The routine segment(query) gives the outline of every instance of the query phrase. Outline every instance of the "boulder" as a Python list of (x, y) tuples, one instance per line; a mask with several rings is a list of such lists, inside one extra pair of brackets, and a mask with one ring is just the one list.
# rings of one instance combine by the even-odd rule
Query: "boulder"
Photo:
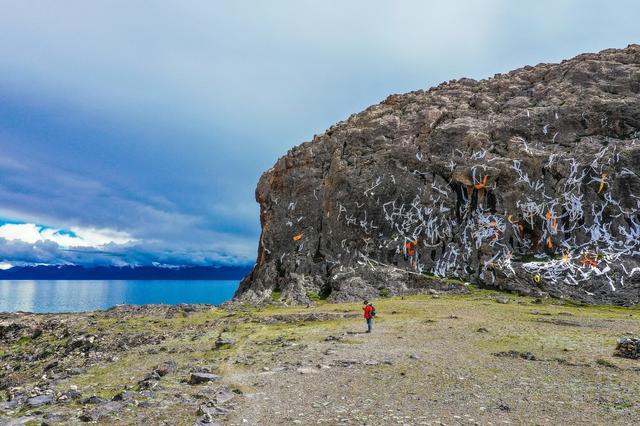
[(134, 395), (132, 392), (128, 391), (124, 391), (114, 395), (112, 398), (112, 401), (119, 401), (123, 402), (127, 401), (131, 401), (134, 399)]
[(102, 418), (119, 411), (123, 408), (123, 403), (115, 401), (111, 401), (98, 406), (92, 409), (86, 410), (79, 416), (79, 420), (83, 422), (93, 422), (97, 421)]
[(221, 378), (221, 376), (211, 373), (193, 372), (190, 376), (188, 382), (189, 384), (193, 385), (205, 383), (215, 381), (219, 381)]
[(11, 343), (17, 340), (22, 337), (29, 336), (29, 337), (33, 334), (33, 330), (29, 327), (25, 325), (15, 322), (9, 322), (7, 323), (0, 323), (0, 341)]
[(308, 304), (312, 294), (334, 301), (351, 301), (380, 296), (383, 282), (385, 296), (428, 291), (464, 291), (466, 282), (539, 298), (560, 297), (591, 303), (634, 304), (640, 302), (640, 228), (638, 200), (640, 193), (640, 44), (621, 49), (608, 49), (596, 54), (584, 54), (558, 64), (529, 66), (481, 81), (466, 79), (449, 81), (434, 88), (395, 95), (329, 128), (326, 132), (292, 149), (261, 176), (256, 191), (262, 229), (255, 268), (240, 284), (234, 299), (250, 303), (271, 303), (273, 294), (287, 304)]
[(628, 358), (633, 359), (640, 359), (640, 338), (620, 338), (617, 343), (614, 355), (620, 357)]
[(92, 335), (80, 335), (75, 337), (74, 337), (67, 343), (66, 348), (67, 353), (77, 350), (83, 352), (87, 352), (95, 347), (96, 337)]
[(227, 348), (234, 345), (235, 341), (232, 339), (220, 336), (216, 339), (215, 344), (215, 349)]
[(27, 399), (25, 405), (29, 407), (30, 408), (38, 407), (53, 402), (55, 396), (51, 395), (39, 395)]
[(23, 416), (15, 418), (9, 419), (4, 419), (0, 418), (0, 425), (5, 426), (23, 426), (29, 424), (34, 424), (34, 422), (38, 421), (39, 417), (35, 415), (26, 415), (28, 416)]
[(83, 405), (91, 404), (93, 405), (102, 404), (106, 402), (108, 402), (103, 398), (99, 397), (95, 395), (93, 395), (81, 401)]
[(223, 404), (230, 401), (238, 395), (225, 386), (223, 386), (216, 391), (214, 395), (214, 399), (217, 404)]
[(82, 394), (76, 389), (71, 389), (64, 391), (61, 396), (62, 397), (63, 397), (67, 400), (75, 400), (81, 398)]
[(175, 372), (177, 368), (177, 364), (173, 361), (169, 360), (171, 361), (166, 361), (157, 366), (154, 370), (154, 372), (161, 376), (161, 377), (171, 373)]
[(207, 413), (199, 417), (194, 425), (195, 426), (220, 426), (220, 423), (217, 422), (213, 420), (213, 416)]

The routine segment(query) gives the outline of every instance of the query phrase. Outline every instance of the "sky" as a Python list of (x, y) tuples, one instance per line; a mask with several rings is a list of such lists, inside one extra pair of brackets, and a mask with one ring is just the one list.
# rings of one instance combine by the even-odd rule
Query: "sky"
[(526, 65), (559, 61), (583, 53), (640, 42), (640, 1), (507, 0), (389, 1), (366, 0), (214, 1), (6, 1), (0, 1), (0, 268), (25, 264), (138, 265), (194, 265), (249, 264), (255, 260), (260, 227), (254, 192), (259, 176), (292, 147), (391, 94), (427, 88), (454, 78), (485, 78)]

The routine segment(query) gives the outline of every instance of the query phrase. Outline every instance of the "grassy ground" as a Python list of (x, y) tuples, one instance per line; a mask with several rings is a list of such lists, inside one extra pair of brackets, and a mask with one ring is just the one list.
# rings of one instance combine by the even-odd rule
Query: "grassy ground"
[[(161, 342), (144, 343), (110, 353), (112, 357), (92, 364), (90, 354), (77, 359), (69, 355), (69, 362), (83, 364), (88, 370), (48, 384), (58, 392), (77, 387), (83, 396), (97, 395), (107, 399), (126, 388), (133, 391), (135, 400), (116, 412), (97, 420), (101, 424), (195, 424), (199, 406), (210, 401), (217, 389), (225, 386), (237, 396), (229, 402), (217, 406), (230, 410), (212, 417), (221, 424), (269, 425), (274, 424), (361, 424), (378, 425), (401, 424), (635, 424), (640, 420), (640, 361), (612, 357), (617, 337), (640, 334), (640, 309), (578, 305), (551, 300), (536, 303), (532, 299), (512, 296), (509, 304), (496, 303), (496, 292), (474, 290), (465, 295), (415, 296), (374, 300), (378, 314), (372, 334), (365, 334), (360, 304), (326, 304), (320, 301), (315, 307), (207, 308), (165, 319), (164, 311), (122, 315), (107, 314), (55, 316), (70, 320), (71, 333), (89, 332), (100, 336), (100, 342), (116, 342), (119, 336), (164, 336)], [(79, 401), (5, 412), (7, 417), (39, 416), (52, 412), (62, 415), (60, 422), (49, 420), (49, 424), (73, 424), (88, 407)], [(136, 383), (163, 361), (173, 360), (179, 368), (158, 381), (150, 393), (138, 392)], [(42, 374), (45, 359), (21, 365), (22, 387), (33, 389)], [(196, 368), (207, 368), (222, 376), (221, 382), (199, 385), (183, 383)], [(17, 354), (31, 351), (41, 338), (0, 346), (8, 363)], [(232, 339), (235, 343), (215, 348), (218, 336)], [(42, 316), (28, 316), (20, 321), (37, 321)]]

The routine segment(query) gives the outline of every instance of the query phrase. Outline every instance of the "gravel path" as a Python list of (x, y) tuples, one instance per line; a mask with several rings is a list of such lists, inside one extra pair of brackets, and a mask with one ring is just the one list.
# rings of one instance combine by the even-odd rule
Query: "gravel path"
[(278, 350), (269, 358), (274, 364), (263, 371), (254, 368), (232, 378), (251, 388), (242, 405), (229, 419), (230, 424), (274, 425), (278, 424), (419, 425), (457, 424), (632, 424), (640, 421), (640, 366), (638, 362), (612, 358), (611, 330), (638, 330), (638, 320), (616, 320), (561, 307), (545, 307), (542, 313), (529, 305), (511, 304), (505, 307), (492, 302), (451, 303), (427, 300), (393, 303), (411, 310), (410, 314), (396, 315), (379, 308), (380, 317), (372, 334), (359, 333), (364, 329), (364, 321), (351, 321), (331, 329), (314, 329), (301, 345)]

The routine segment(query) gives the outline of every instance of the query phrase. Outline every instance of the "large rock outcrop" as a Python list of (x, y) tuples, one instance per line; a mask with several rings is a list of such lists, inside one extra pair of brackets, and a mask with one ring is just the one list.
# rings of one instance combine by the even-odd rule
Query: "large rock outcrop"
[(635, 304), (640, 298), (640, 46), (633, 45), (621, 50), (611, 49), (595, 54), (585, 54), (558, 64), (529, 66), (482, 81), (463, 79), (447, 82), (428, 90), (390, 96), (383, 102), (351, 117), (290, 151), (262, 176), (255, 194), (261, 210), (262, 232), (255, 269), (242, 282), (235, 299), (255, 303), (270, 300), (275, 290), (285, 302), (306, 303), (310, 293), (341, 300), (417, 291), (431, 286), (454, 287), (452, 278), (527, 294), (556, 296), (597, 303)]

